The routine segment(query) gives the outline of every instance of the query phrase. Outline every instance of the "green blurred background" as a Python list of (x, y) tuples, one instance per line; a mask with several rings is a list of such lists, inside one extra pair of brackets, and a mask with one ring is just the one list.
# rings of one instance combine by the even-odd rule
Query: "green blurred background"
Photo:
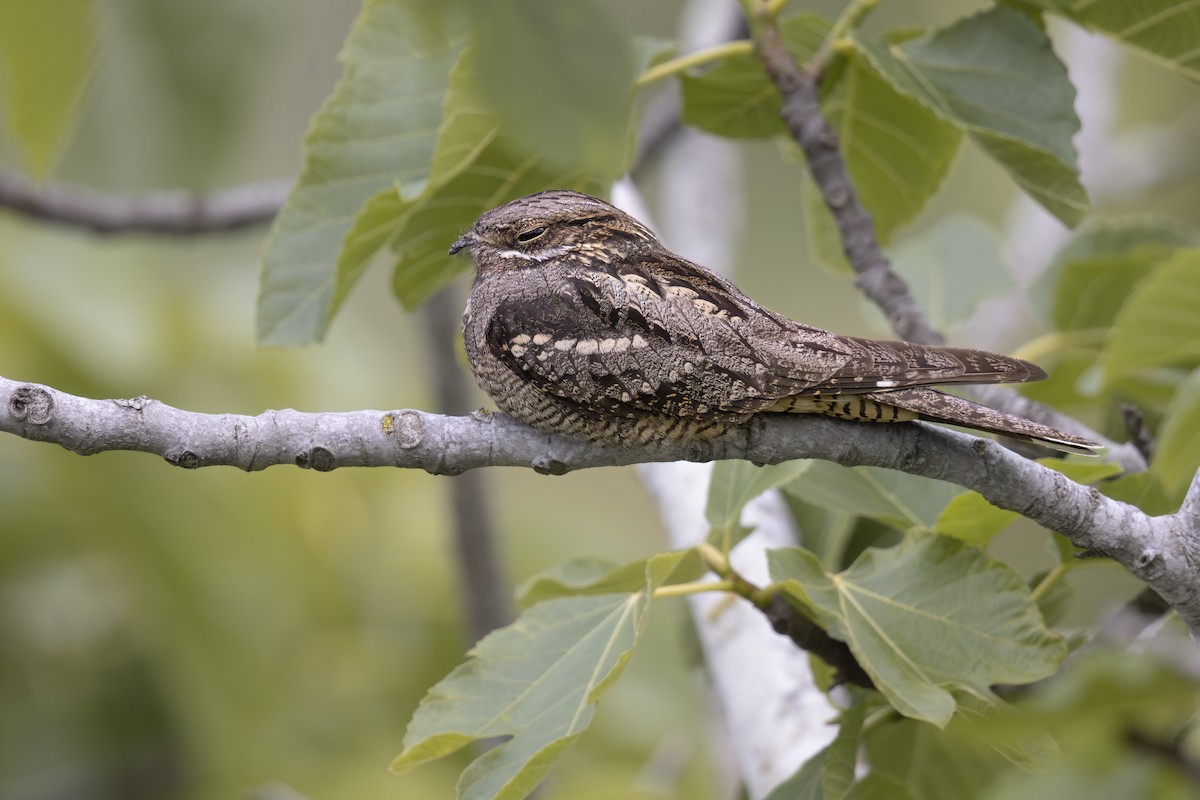
[[(422, 693), (461, 660), (469, 643), (446, 509), (448, 479), (400, 470), (340, 470), (326, 475), (282, 467), (248, 475), (226, 467), (183, 472), (143, 454), (111, 453), (82, 458), (50, 445), (0, 438), (0, 798), (125, 798), (447, 797), (469, 753), (397, 777), (386, 771)], [(253, 414), (272, 407), (312, 411), (433, 407), (423, 329), (390, 299), (387, 269), (374, 269), (352, 295), (322, 346), (290, 351), (257, 348), (253, 339), (258, 260), (266, 229), (193, 239), (98, 237), (0, 213), (0, 374), (92, 397), (148, 396), (188, 410)], [(183, 187), (206, 190), (296, 174), (302, 131), (340, 73), (334, 57), (359, 7), (350, 0), (129, 0), (95, 7), (103, 35), (101, 65), (58, 178), (118, 191)], [(554, 773), (546, 797), (717, 797), (705, 698), (682, 606), (663, 604), (629, 674), (600, 708), (595, 725)], [(630, 470), (596, 470), (550, 479), (522, 470), (489, 470), (505, 568), (514, 582), (571, 557), (631, 558), (664, 548), (655, 512)], [(739, 272), (742, 287), (782, 311), (848, 333), (880, 334), (847, 279), (794, 265), (805, 247), (798, 218), (800, 166), (782, 162), (775, 144), (745, 145), (748, 224)], [(1014, 195), (1010, 182), (968, 146), (952, 178), (915, 230), (957, 209), (999, 224)], [(1133, 119), (1168, 119), (1195, 90), (1137, 61), (1125, 72), (1136, 87)], [(614, 15), (638, 34), (674, 36), (680, 2), (651, 3), (611, 2)], [(889, 4), (872, 24), (886, 26), (946, 19), (946, 4), (930, 1)], [(1118, 600), (1136, 589), (1117, 569), (1099, 566), (1091, 572), (1104, 600)], [(1195, 196), (1191, 185), (1162, 200), (1169, 210)], [(18, 150), (0, 136), (0, 161), (15, 167)], [(837, 2), (805, 4), (830, 14)]]

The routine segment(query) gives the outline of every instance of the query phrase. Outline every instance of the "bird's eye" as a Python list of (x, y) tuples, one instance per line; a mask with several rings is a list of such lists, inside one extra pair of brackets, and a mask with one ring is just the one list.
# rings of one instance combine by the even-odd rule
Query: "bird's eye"
[(542, 236), (548, 229), (544, 226), (539, 226), (519, 233), (516, 238), (519, 243), (528, 243)]

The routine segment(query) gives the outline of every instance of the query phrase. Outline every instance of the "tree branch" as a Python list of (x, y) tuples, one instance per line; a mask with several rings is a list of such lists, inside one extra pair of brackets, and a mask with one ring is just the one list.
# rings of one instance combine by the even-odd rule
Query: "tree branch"
[(977, 491), (997, 507), (1011, 510), (1069, 538), (1079, 548), (1111, 557), (1159, 593), (1179, 614), (1195, 635), (1200, 633), (1200, 593), (1194, 582), (1200, 563), (1200, 472), (1194, 479), (1179, 513), (1154, 517), (1011, 452), (995, 442), (921, 423), (875, 426), (808, 415), (762, 415), (712, 442), (670, 443), (639, 449), (591, 444), (535, 431), (499, 413), (452, 417), (412, 410), (305, 413), (290, 410), (268, 411), (256, 416), (187, 412), (144, 397), (119, 400), (84, 399), (44, 386), (0, 378), (0, 430), (31, 440), (55, 442), (76, 453), (91, 454), (111, 450), (152, 452), (185, 469), (227, 464), (251, 471), (283, 463), (325, 471), (348, 466), (397, 466), (450, 475), (485, 466), (526, 466), (543, 473), (561, 474), (574, 469), (661, 461), (741, 459), (764, 465), (802, 458), (818, 458), (849, 466), (877, 466), (943, 480)]
[[(932, 345), (945, 345), (945, 338), (928, 322), (904, 280), (892, 268), (877, 239), (872, 218), (855, 191), (839, 147), (838, 136), (822, 113), (816, 78), (803, 70), (787, 49), (772, 20), (758, 26), (753, 38), (765, 72), (776, 86), (783, 100), (782, 118), (791, 136), (803, 150), (812, 176), (834, 218), (848, 260), (855, 272), (857, 287), (882, 310), (896, 334), (905, 340)], [(972, 393), (983, 403), (1104, 444), (1109, 450), (1108, 457), (1131, 471), (1145, 470), (1146, 463), (1134, 446), (1110, 441), (1077, 421), (1001, 386), (972, 387)]]
[(251, 184), (206, 194), (201, 194), (180, 190), (157, 191), (125, 196), (97, 192), (81, 186), (57, 184), (33, 186), (12, 172), (0, 171), (0, 205), (32, 218), (86, 228), (98, 234), (147, 233), (186, 235), (231, 231), (272, 221), (292, 186), (292, 181), (276, 181)]

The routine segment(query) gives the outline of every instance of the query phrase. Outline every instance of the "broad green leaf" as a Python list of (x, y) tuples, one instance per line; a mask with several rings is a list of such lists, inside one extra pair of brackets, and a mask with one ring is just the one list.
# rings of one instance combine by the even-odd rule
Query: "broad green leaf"
[(1024, 14), (999, 6), (960, 20), (933, 34), (896, 45), (854, 35), (854, 45), (896, 89), (926, 105), (942, 118), (962, 129), (1009, 173), (1018, 184), (1048, 210), (1068, 225), (1077, 224), (1088, 211), (1087, 197), (1079, 182), (1076, 153), (1071, 139), (1080, 129), (1073, 107), (1074, 90), (1045, 33)]
[(92, 4), (81, 0), (0, 0), (0, 96), (3, 100), (3, 115), (16, 141), (22, 149), (26, 167), (36, 177), (43, 178), (50, 172), (74, 127), (85, 91), (96, 67), (97, 38)]
[(902, 530), (912, 527), (931, 527), (950, 498), (962, 490), (951, 483), (911, 475), (898, 471), (869, 467), (846, 468), (830, 462), (815, 461), (799, 477), (784, 486), (786, 492), (805, 501), (816, 505), (869, 517)]
[(1157, 438), (1158, 445), (1152, 468), (1169, 492), (1179, 492), (1187, 487), (1200, 466), (1200, 369), (1196, 369), (1181, 385), (1168, 408)]
[(681, 554), (667, 554), (647, 560), (640, 589), (634, 593), (552, 598), (525, 611), (513, 624), (489, 634), (469, 653), (470, 659), (433, 687), (413, 715), (404, 739), (404, 750), (391, 765), (394, 771), (403, 771), (452, 753), (478, 740), (506, 736), (507, 740), (477, 758), (462, 772), (457, 795), (465, 800), (517, 800), (531, 793), (559, 756), (589, 725), (597, 700), (623, 672), (645, 627), (652, 592), (676, 566)]
[(617, 565), (597, 559), (577, 559), (555, 566), (524, 581), (517, 589), (518, 603), (524, 609), (546, 600), (558, 597), (636, 592), (645, 584), (649, 563), (653, 560), (655, 573), (661, 575), (657, 585), (663, 586), (694, 581), (707, 572), (707, 567), (696, 549), (689, 549), (658, 554)]
[(1190, 0), (1092, 0), (1086, 3), (1075, 0), (1024, 0), (1031, 4), (1060, 15), (1078, 24), (1109, 36), (1142, 52), (1154, 60), (1193, 80), (1200, 80), (1200, 50), (1196, 44), (1200, 39), (1200, 6)]
[[(854, 53), (843, 62), (840, 77), (822, 100), (822, 109), (838, 134), (840, 147), (857, 194), (872, 216), (878, 240), (885, 245), (897, 229), (915, 219), (942, 183), (958, 151), (963, 136), (960, 130), (940, 117), (922, 103), (902, 93), (880, 75), (867, 59)], [(833, 217), (822, 199), (807, 181), (808, 190), (805, 194), (805, 220), (814, 257), (825, 266), (849, 271), (839, 236), (816, 235), (816, 226), (834, 230)]]
[(1029, 683), (1052, 674), (1067, 651), (1061, 637), (1047, 630), (1022, 580), (1013, 572), (981, 551), (950, 538), (933, 535), (909, 535), (895, 548), (867, 550), (847, 571), (827, 573), (812, 554), (797, 547), (768, 553), (772, 578), (791, 599), (814, 610), (829, 634), (846, 642), (875, 685), (902, 715), (944, 726), (956, 710), (955, 691), (988, 699), (992, 683)]
[(1139, 282), (1117, 315), (1101, 358), (1107, 383), (1114, 384), (1132, 373), (1170, 365), (1194, 366), (1200, 358), (1200, 249), (1179, 249), (1149, 275)]
[(993, 232), (976, 218), (962, 214), (954, 214), (943, 219), (930, 229), (905, 240), (892, 253), (893, 267), (905, 280), (935, 328), (942, 329), (967, 320), (983, 300), (1010, 293), (1015, 285), (1007, 268), (1000, 256), (1001, 246)]
[(536, 155), (547, 169), (562, 172), (583, 171), (616, 179), (624, 170), (628, 152), (626, 137), (632, 101), (632, 86), (637, 70), (629, 38), (598, 3), (588, 0), (512, 0), (503, 4), (485, 0), (468, 0), (478, 66), (477, 82), (484, 107), (500, 116), (505, 132), (518, 144), (517, 155)]
[[(274, 224), (264, 252), (258, 315), (258, 340), (266, 345), (308, 344), (323, 337), (332, 311), (339, 253), (364, 204), (385, 190), (418, 191), (427, 178), (451, 67), (466, 44), (465, 23), (449, 4), (437, 6), (419, 0), (368, 0), (343, 50), (344, 74), (304, 137), (305, 160), (301, 175)], [(364, 261), (382, 241), (363, 236), (359, 230), (353, 244)], [(369, 212), (373, 218), (383, 216), (377, 204)]]
[(742, 511), (747, 503), (767, 491), (793, 480), (810, 468), (812, 462), (808, 460), (799, 460), (761, 467), (742, 460), (718, 461), (713, 468), (709, 486), (706, 510), (706, 518), (712, 528), (719, 529), (738, 524)]
[[(998, 508), (993, 505), (976, 492), (968, 491), (956, 496), (946, 505), (933, 526), (935, 532), (981, 547), (986, 546), (994, 536), (1000, 533), (1019, 517), (1018, 513)], [(1039, 459), (1039, 463), (1048, 468), (1062, 473), (1076, 482), (1090, 485), (1110, 478), (1120, 473), (1122, 469), (1116, 464), (1104, 462), (1085, 462), (1071, 461), (1058, 458)]]
[(887, 773), (877, 772), (871, 772), (865, 776), (853, 786), (850, 796), (855, 800), (915, 800), (916, 796), (910, 792), (900, 781)]
[(1109, 327), (1120, 306), (1135, 284), (1165, 256), (1176, 248), (1200, 245), (1200, 233), (1174, 220), (1144, 218), (1093, 220), (1077, 229), (1035, 283), (1030, 293), (1030, 299), (1042, 318), (1061, 330)]
[[(698, 75), (683, 75), (680, 80), (683, 103), (682, 121), (686, 124), (717, 135), (733, 138), (765, 138), (784, 133), (785, 128), (780, 118), (782, 102), (777, 89), (766, 76), (756, 54), (746, 53), (727, 57), (711, 69)], [(802, 62), (811, 58), (829, 31), (830, 23), (824, 18), (811, 14), (799, 14), (781, 22), (781, 34), (790, 52)]]

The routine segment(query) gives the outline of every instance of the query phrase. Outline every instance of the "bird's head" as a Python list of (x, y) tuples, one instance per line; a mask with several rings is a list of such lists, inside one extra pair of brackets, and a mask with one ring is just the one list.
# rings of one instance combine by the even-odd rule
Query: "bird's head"
[(474, 255), (478, 273), (534, 267), (569, 253), (587, 260), (613, 261), (635, 249), (658, 246), (657, 240), (644, 225), (615, 207), (590, 195), (568, 190), (552, 190), (524, 196), (480, 215), (471, 229), (454, 242), (449, 251), (451, 255), (466, 249)]

